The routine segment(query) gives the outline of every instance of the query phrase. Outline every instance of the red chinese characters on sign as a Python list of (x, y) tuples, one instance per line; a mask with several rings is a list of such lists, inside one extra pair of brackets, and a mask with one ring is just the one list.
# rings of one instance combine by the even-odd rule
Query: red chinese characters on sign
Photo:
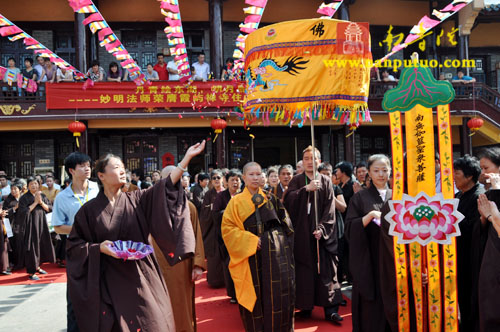
[(97, 83), (91, 88), (84, 90), (82, 88), (83, 83), (46, 83), (46, 99), (47, 109), (91, 109), (114, 108), (149, 108), (154, 107), (177, 108), (232, 107), (238, 106), (242, 103), (245, 91), (245, 82), (226, 82), (218, 81), (216, 82), (194, 82), (190, 84), (182, 84), (178, 82), (154, 82), (150, 85), (137, 86), (134, 82), (121, 82)]

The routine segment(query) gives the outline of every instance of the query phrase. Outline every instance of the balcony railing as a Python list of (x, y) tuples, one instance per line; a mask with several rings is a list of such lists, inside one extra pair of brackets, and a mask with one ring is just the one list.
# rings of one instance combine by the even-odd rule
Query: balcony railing
[[(474, 83), (472, 84), (453, 84), (456, 95), (455, 101), (481, 101), (487, 104), (494, 109), (500, 114), (500, 94), (490, 87), (482, 83)], [(6, 83), (1, 82), (0, 85), (1, 89), (0, 98), (0, 103), (22, 103), (45, 102), (46, 98), (45, 91), (45, 84), (43, 83), (39, 84), (38, 91), (34, 93), (29, 93), (24, 90), (18, 88), (16, 83), (10, 86)], [(371, 82), (369, 99), (382, 99), (385, 93), (389, 90), (394, 88), (397, 84), (396, 82)]]

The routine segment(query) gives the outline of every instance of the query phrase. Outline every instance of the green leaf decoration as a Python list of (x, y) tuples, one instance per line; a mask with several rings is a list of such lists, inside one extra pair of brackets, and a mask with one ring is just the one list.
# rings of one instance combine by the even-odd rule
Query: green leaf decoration
[(399, 111), (403, 113), (410, 110), (417, 105), (421, 105), (428, 108), (432, 108), (441, 105), (445, 105), (451, 103), (455, 97), (455, 92), (452, 85), (447, 81), (439, 81), (434, 78), (429, 67), (424, 67), (417, 65), (413, 67), (407, 67), (402, 70), (402, 75), (396, 88), (390, 90), (385, 93), (382, 104), (382, 108), (387, 112), (392, 112)]
[(414, 218), (419, 222), (424, 218), (425, 218), (430, 221), (433, 217), (434, 217), (435, 213), (430, 207), (426, 206), (421, 206), (416, 209), (415, 210), (413, 214)]

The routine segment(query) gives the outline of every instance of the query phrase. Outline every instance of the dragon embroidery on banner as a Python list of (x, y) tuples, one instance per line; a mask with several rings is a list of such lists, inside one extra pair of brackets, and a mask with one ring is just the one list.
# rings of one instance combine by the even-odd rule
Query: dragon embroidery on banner
[(295, 76), (301, 72), (299, 71), (306, 69), (305, 65), (310, 61), (308, 60), (303, 60), (303, 57), (289, 57), (281, 67), (274, 59), (266, 59), (262, 60), (257, 68), (253, 69), (250, 66), (247, 71), (247, 84), (252, 89), (259, 87), (260, 91), (271, 91), (277, 85), (285, 85), (280, 83), (278, 79), (270, 79), (274, 75), (269, 70), (274, 70), (278, 72), (283, 72)]

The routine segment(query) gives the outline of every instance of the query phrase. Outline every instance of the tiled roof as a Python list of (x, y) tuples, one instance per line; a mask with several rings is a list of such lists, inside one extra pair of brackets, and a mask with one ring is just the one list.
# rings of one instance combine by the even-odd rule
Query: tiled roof
[(484, 10), (489, 12), (496, 11), (500, 11), (500, 0), (484, 0), (484, 4), (485, 4)]

